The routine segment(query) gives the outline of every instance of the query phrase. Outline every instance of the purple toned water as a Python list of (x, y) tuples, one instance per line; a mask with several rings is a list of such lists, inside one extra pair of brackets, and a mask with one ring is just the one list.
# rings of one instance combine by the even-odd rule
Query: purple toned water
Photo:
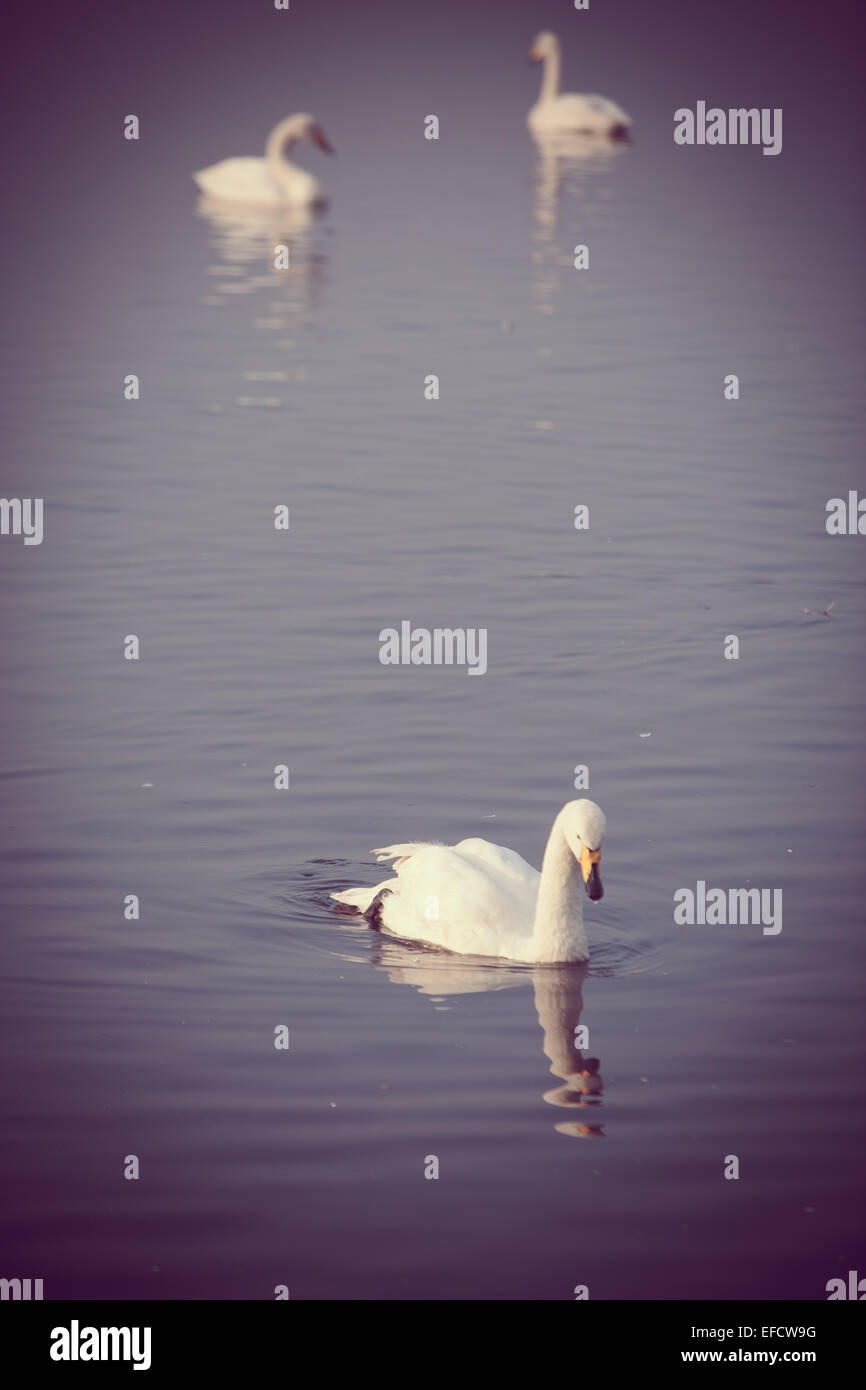
[[(826, 535), (826, 499), (866, 485), (862, 461), (862, 168), (854, 131), (814, 121), (856, 82), (857, 47), (847, 7), (762, 6), (622, 3), (589, 11), (479, 0), (471, 6), (297, 5), (287, 14), (216, 6), (95, 9), (85, 45), (71, 11), (22, 36), (15, 142), (7, 148), (4, 495), (45, 497), (44, 544), (1, 539), (4, 743), (0, 890), (4, 917), (3, 1274), (44, 1278), (46, 1298), (270, 1299), (280, 1283), (297, 1299), (570, 1299), (580, 1283), (596, 1298), (823, 1298), (827, 1280), (863, 1266), (862, 539)], [(485, 835), (535, 861), (581, 763), (609, 820), (602, 903), (586, 905), (591, 966), (538, 970), (449, 957), (386, 940), (331, 909), (332, 889), (376, 879), (372, 844)], [(255, 154), (278, 117), (305, 108), (317, 114), (339, 154), (306, 159), (331, 192), (331, 209), (307, 229), (199, 216), (189, 170), (231, 154)], [(634, 116), (635, 142), (607, 158), (542, 159), (522, 124), (538, 81), (522, 64), (534, 30), (547, 25), (566, 37), (565, 84), (609, 93)], [(784, 150), (676, 148), (673, 110), (698, 100), (785, 108)], [(378, 633), (401, 623), (488, 629), (488, 672), (380, 666)], [(674, 926), (673, 893), (695, 883), (783, 889), (784, 928)], [(570, 1071), (576, 1022), (589, 1027), (588, 1076)], [(271, 271), (272, 244), (291, 240), (292, 272)], [(123, 401), (122, 379), (140, 373), (141, 401)], [(127, 111), (142, 118), (138, 144), (121, 137)], [(141, 661), (121, 659), (128, 633), (141, 637)], [(590, 271), (573, 270), (575, 244), (590, 245)], [(273, 790), (275, 765), (290, 766), (290, 792)], [(140, 921), (123, 920), (125, 895), (140, 895)], [(722, 381), (740, 375), (741, 400), (723, 400)], [(722, 659), (725, 635), (740, 636), (740, 660)], [(440, 115), (440, 141), (422, 138), (429, 112)], [(290, 531), (272, 528), (279, 503), (291, 507)], [(423, 399), (427, 374), (440, 376), (440, 400)], [(590, 507), (589, 531), (573, 529), (576, 505)]]

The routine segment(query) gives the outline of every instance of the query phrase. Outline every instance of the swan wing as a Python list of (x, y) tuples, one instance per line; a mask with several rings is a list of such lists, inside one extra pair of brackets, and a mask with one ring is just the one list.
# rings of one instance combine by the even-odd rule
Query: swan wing
[(595, 94), (575, 95), (574, 100), (583, 103), (585, 109), (597, 117), (605, 119), (614, 125), (628, 126), (632, 124), (631, 119), (619, 105), (611, 100)]
[(535, 129), (556, 129), (603, 133), (609, 133), (614, 130), (624, 130), (632, 125), (631, 119), (618, 104), (604, 97), (594, 94), (563, 94), (551, 101), (537, 104), (529, 113), (529, 123)]
[(370, 852), (377, 856), (377, 862), (384, 862), (390, 859), (399, 861), (426, 848), (437, 847), (441, 842), (405, 842), (375, 849)]
[(454, 849), (470, 860), (475, 860), (490, 873), (530, 889), (536, 893), (540, 874), (522, 856), (510, 849), (479, 838), (471, 838), (461, 841)]
[(539, 874), (514, 852), (482, 840), (468, 840), (454, 847), (427, 845), (398, 860), (395, 879), (381, 886), (391, 889), (382, 902), (381, 922), (388, 930), (404, 938), (432, 943), (460, 953), (524, 959), (532, 931)]
[(281, 201), (281, 191), (270, 174), (264, 159), (252, 157), (237, 157), (223, 160), (193, 174), (194, 179), (203, 192), (215, 198), (249, 203), (267, 204)]

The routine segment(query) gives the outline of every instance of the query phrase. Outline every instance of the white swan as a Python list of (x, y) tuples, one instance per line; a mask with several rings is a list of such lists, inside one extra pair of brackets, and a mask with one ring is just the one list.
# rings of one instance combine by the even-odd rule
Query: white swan
[(553, 32), (545, 31), (538, 34), (534, 40), (529, 55), (533, 61), (541, 61), (544, 65), (539, 100), (528, 112), (527, 123), (531, 131), (539, 134), (571, 131), (618, 137), (625, 136), (632, 123), (630, 117), (615, 103), (603, 97), (590, 94), (559, 94), (561, 70), (561, 50), (558, 37)]
[(362, 912), (376, 929), (383, 927), (398, 936), (441, 946), (451, 951), (535, 963), (577, 962), (589, 958), (582, 917), (581, 884), (594, 902), (602, 897), (599, 862), (606, 825), (604, 814), (594, 802), (584, 799), (568, 802), (558, 814), (551, 829), (540, 874), (514, 851), (480, 839), (467, 839), (452, 847), (423, 843), (397, 844), (374, 851), (380, 862), (395, 858), (396, 877), (374, 886), (332, 893), (333, 898)]
[(324, 202), (323, 189), (313, 175), (291, 163), (286, 156), (297, 141), (307, 139), (329, 153), (334, 153), (323, 131), (313, 116), (306, 113), (299, 113), (280, 121), (267, 138), (264, 158), (246, 157), (229, 158), (194, 173), (193, 177), (202, 191), (211, 198), (261, 207), (292, 205), (310, 206)]

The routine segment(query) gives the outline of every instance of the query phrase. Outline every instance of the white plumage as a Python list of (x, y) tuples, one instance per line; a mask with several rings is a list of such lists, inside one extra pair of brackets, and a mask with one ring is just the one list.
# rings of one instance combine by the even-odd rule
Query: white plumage
[(193, 177), (202, 191), (211, 198), (222, 201), (260, 207), (295, 205), (311, 206), (325, 201), (321, 185), (313, 175), (293, 164), (286, 156), (300, 139), (308, 139), (329, 153), (333, 151), (324, 133), (314, 117), (306, 113), (298, 113), (280, 122), (271, 132), (267, 139), (264, 158), (248, 157), (228, 158), (194, 173)]
[(533, 133), (578, 132), (614, 137), (626, 135), (632, 123), (630, 117), (615, 103), (604, 97), (592, 94), (560, 94), (561, 52), (559, 40), (553, 32), (545, 31), (537, 35), (530, 50), (530, 58), (543, 63), (542, 85), (538, 101), (530, 110), (526, 122)]
[(503, 958), (523, 962), (573, 962), (589, 958), (582, 916), (583, 887), (594, 901), (603, 896), (598, 864), (607, 822), (599, 807), (587, 799), (568, 802), (556, 817), (550, 833), (540, 874), (516, 852), (475, 837), (453, 845), (399, 843), (374, 851), (380, 861), (394, 860), (395, 875), (373, 887), (354, 888), (332, 894), (333, 899), (371, 916), (372, 924), (403, 938), (425, 942), (459, 953)]

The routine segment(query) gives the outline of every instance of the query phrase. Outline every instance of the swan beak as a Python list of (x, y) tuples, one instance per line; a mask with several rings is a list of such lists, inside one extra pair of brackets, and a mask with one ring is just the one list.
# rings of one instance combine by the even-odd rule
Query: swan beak
[(317, 128), (313, 134), (313, 140), (317, 146), (327, 153), (332, 154), (336, 153), (321, 128)]
[(600, 876), (599, 865), (601, 854), (600, 850), (591, 851), (583, 845), (580, 856), (580, 863), (587, 894), (592, 901), (599, 901), (603, 895), (603, 887)]

